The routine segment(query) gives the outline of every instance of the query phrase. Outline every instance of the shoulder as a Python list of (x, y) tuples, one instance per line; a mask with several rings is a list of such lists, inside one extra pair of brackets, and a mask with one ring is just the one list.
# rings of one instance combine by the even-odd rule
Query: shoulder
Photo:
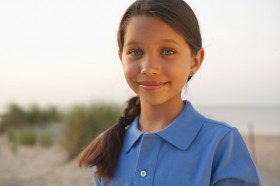
[(203, 125), (200, 130), (198, 135), (197, 136), (197, 140), (207, 142), (207, 143), (211, 148), (212, 146), (213, 153), (218, 153), (224, 151), (230, 151), (230, 152), (234, 151), (238, 152), (239, 151), (244, 151), (244, 149), (247, 149), (246, 145), (242, 136), (236, 127), (234, 127), (229, 124), (225, 122), (214, 120), (209, 118), (205, 118)]
[(233, 129), (234, 127), (229, 124), (222, 121), (215, 120), (210, 118), (205, 117), (205, 123), (203, 124), (208, 125), (210, 125), (208, 126), (219, 128), (223, 130), (228, 130), (226, 131)]
[(196, 151), (203, 152), (204, 160), (208, 157), (211, 162), (211, 185), (244, 185), (245, 182), (247, 186), (248, 185), (259, 185), (260, 182), (258, 174), (249, 152), (240, 133), (236, 128), (225, 122), (215, 120), (204, 116), (199, 113), (189, 104), (189, 114), (191, 114), (193, 119), (187, 121), (192, 122), (192, 125), (199, 125), (200, 127), (196, 135), (193, 143), (191, 148)]
[[(193, 107), (191, 103), (187, 101), (185, 112), (181, 115), (183, 116), (181, 121), (185, 123), (186, 129), (185, 131), (187, 131), (185, 134), (189, 136), (193, 136), (195, 141), (199, 142), (198, 143), (202, 142), (203, 144), (207, 144), (211, 145), (212, 148), (215, 148), (221, 140), (225, 140), (228, 139), (227, 136), (234, 136), (230, 138), (233, 138), (242, 139), (242, 138), (237, 129), (229, 124), (225, 122), (220, 121), (209, 118), (203, 115)], [(189, 134), (188, 131), (192, 131)]]
[(260, 185), (260, 180), (256, 168), (248, 150), (244, 141), (239, 131), (235, 128), (226, 123), (217, 121), (210, 119), (206, 119), (204, 125), (205, 129), (205, 133), (209, 133), (208, 135), (212, 137), (207, 139), (210, 141), (212, 140), (214, 146), (212, 168), (212, 176), (211, 185), (242, 185), (246, 182), (246, 185)]
[(189, 125), (195, 125), (200, 127), (200, 131), (198, 132), (206, 133), (212, 135), (217, 135), (222, 136), (233, 130), (236, 130), (236, 128), (231, 126), (230, 124), (220, 121), (209, 118), (200, 113), (189, 101), (185, 101), (185, 108), (181, 118), (185, 118), (181, 121), (184, 122), (189, 123)]
[(240, 138), (239, 132), (236, 128), (229, 124), (225, 122), (212, 119), (205, 117), (203, 118), (205, 118), (203, 126), (201, 130), (201, 134), (202, 133), (207, 136), (210, 135), (212, 139), (213, 138), (217, 138), (221, 140), (227, 136), (228, 135), (233, 135), (237, 137), (238, 138)]
[(207, 146), (211, 146), (213, 151), (212, 152), (212, 174), (211, 185), (241, 185), (245, 183), (248, 185), (261, 185), (260, 180), (256, 168), (248, 150), (244, 141), (239, 131), (234, 127), (224, 122), (213, 120), (214, 119), (205, 118), (203, 126), (201, 130), (200, 137), (204, 139), (207, 143)]

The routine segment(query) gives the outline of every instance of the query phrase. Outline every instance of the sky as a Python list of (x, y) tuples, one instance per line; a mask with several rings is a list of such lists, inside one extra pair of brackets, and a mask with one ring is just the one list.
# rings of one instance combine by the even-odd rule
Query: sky
[[(81, 103), (87, 103), (97, 101), (122, 103), (134, 94), (126, 84), (117, 52), (116, 34), (119, 22), (124, 11), (134, 1), (128, 0), (35, 0), (0, 0), (0, 109), (12, 102), (24, 105), (32, 104), (64, 106)], [(233, 1), (215, 0), (188, 0), (188, 4), (193, 8), (199, 20), (205, 52), (204, 62), (200, 70), (188, 85), (184, 94), (184, 99), (189, 99), (196, 105), (280, 105), (280, 20), (280, 0), (259, 0), (251, 1), (237, 0)]]

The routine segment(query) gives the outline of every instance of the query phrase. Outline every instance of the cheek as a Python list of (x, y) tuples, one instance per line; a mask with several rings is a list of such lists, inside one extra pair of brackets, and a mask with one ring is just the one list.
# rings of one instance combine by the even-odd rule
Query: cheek
[(169, 75), (168, 76), (172, 78), (173, 79), (177, 79), (177, 81), (180, 81), (180, 78), (182, 82), (183, 81), (189, 76), (190, 70), (190, 65), (189, 67), (188, 63), (184, 63), (178, 62), (178, 63), (170, 65), (166, 68), (165, 69), (165, 73)]
[(131, 65), (124, 64), (123, 66), (123, 70), (125, 77), (126, 81), (130, 86), (133, 81), (134, 83), (137, 78), (137, 69), (130, 64)]

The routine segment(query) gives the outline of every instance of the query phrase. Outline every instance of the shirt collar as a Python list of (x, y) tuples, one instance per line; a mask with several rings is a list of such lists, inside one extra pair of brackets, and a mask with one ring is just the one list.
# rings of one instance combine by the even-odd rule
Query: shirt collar
[[(181, 112), (167, 127), (162, 130), (154, 133), (163, 139), (174, 146), (182, 150), (186, 150), (191, 144), (197, 135), (203, 124), (205, 120), (205, 117), (201, 115), (193, 108), (192, 104), (188, 101), (184, 101), (185, 105), (184, 108)], [(137, 116), (128, 128), (126, 134), (124, 142), (124, 147), (126, 152), (128, 152), (143, 133), (138, 128), (138, 124), (139, 116)]]
[(140, 137), (141, 135), (142, 137), (143, 132), (142, 132), (138, 129), (138, 125), (139, 117), (138, 115), (132, 122), (127, 129), (124, 140), (124, 148), (126, 152), (127, 153), (132, 147), (135, 143)]
[(157, 134), (162, 138), (171, 144), (178, 148), (182, 150), (186, 150), (191, 144), (197, 135), (203, 125), (204, 121), (205, 121), (205, 117), (201, 115), (193, 108), (192, 104), (188, 101), (184, 101), (185, 105), (184, 108), (177, 118), (176, 116), (174, 121), (169, 124), (166, 128), (156, 133)]

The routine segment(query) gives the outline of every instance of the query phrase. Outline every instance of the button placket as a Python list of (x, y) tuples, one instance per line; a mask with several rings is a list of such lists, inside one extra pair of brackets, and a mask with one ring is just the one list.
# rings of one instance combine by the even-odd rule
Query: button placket
[(144, 134), (142, 139), (141, 144), (138, 161), (137, 162), (136, 174), (135, 181), (135, 185), (139, 186), (142, 185), (148, 186), (152, 185), (153, 181), (153, 178), (157, 161), (158, 155), (159, 150), (161, 141), (159, 137), (155, 134)]

